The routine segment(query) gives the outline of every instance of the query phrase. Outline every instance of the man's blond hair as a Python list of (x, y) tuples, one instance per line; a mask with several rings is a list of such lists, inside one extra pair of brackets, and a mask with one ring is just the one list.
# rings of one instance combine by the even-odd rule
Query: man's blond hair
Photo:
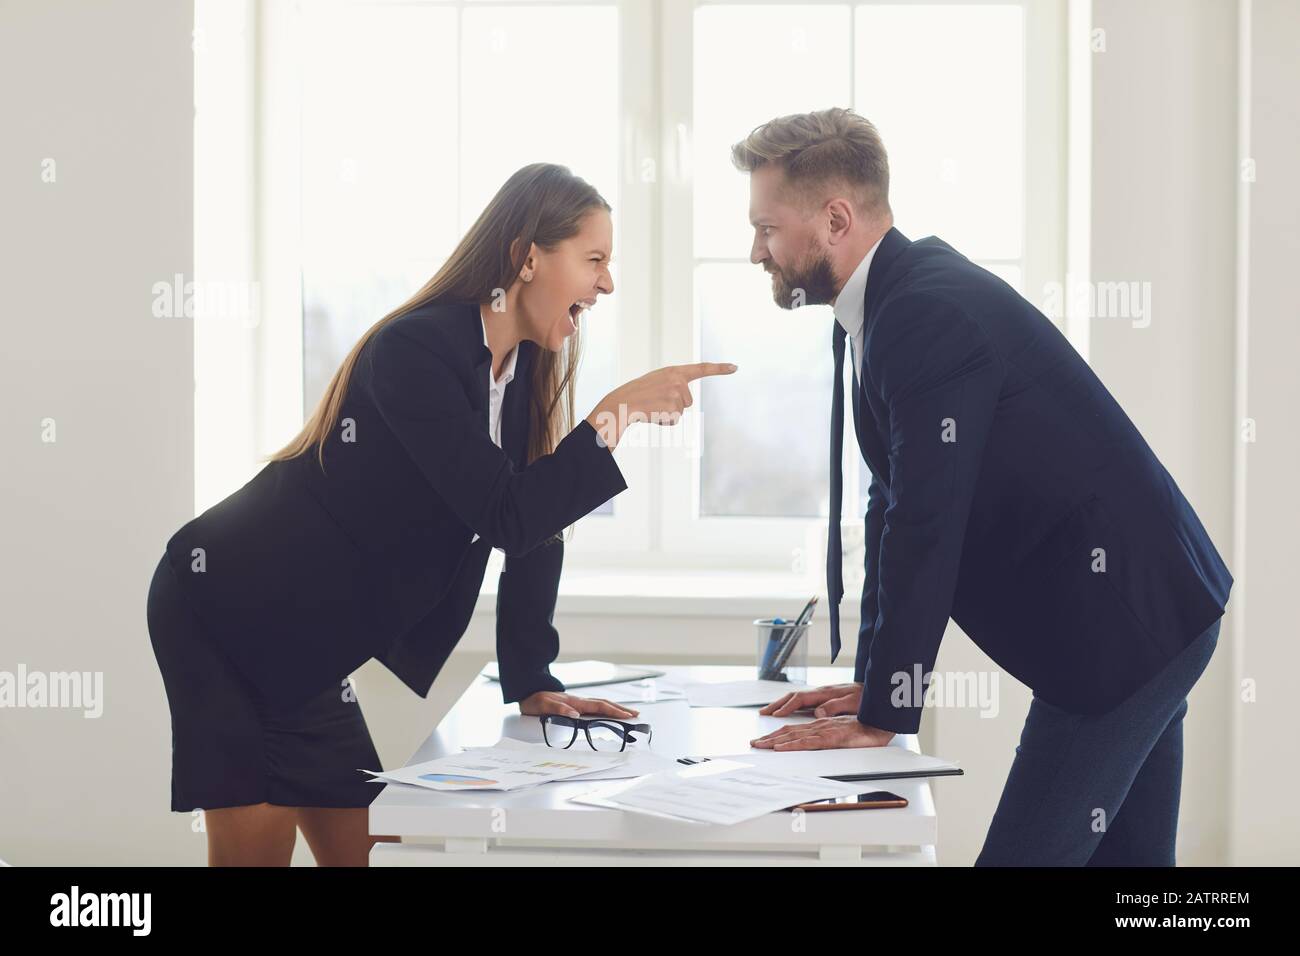
[(888, 198), (889, 175), (887, 155), (876, 126), (850, 109), (832, 108), (824, 110), (778, 117), (754, 129), (747, 138), (732, 147), (732, 161), (739, 170), (751, 172), (769, 163), (781, 166), (789, 185), (805, 200), (821, 199), (828, 189), (845, 188), (851, 190), (861, 210), (883, 216), (891, 213)]

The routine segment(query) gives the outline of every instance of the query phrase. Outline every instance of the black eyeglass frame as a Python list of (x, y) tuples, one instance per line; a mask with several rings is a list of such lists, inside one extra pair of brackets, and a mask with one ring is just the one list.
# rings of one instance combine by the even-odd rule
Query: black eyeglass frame
[[(649, 746), (653, 735), (651, 725), (647, 723), (639, 723), (635, 724), (607, 717), (569, 717), (565, 715), (547, 714), (540, 717), (545, 744), (554, 749), (569, 749), (578, 738), (578, 729), (582, 729), (588, 744), (593, 750), (598, 750), (591, 738), (590, 731), (591, 726), (605, 726), (617, 732), (622, 743), (618, 752), (624, 752), (629, 742), (636, 743), (637, 739), (631, 735), (636, 732), (646, 734), (646, 745)], [(559, 728), (563, 728), (560, 737), (555, 743), (550, 738)], [(562, 742), (566, 736), (568, 742)]]

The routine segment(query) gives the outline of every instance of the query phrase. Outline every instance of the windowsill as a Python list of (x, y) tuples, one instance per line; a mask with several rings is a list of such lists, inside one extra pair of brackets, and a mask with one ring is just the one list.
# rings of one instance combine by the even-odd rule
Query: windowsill
[[(749, 570), (683, 571), (573, 568), (565, 570), (560, 585), (556, 614), (566, 616), (747, 617), (796, 616), (813, 593), (820, 593), (824, 611), (824, 586), (813, 584), (805, 574)], [(490, 570), (484, 579), (475, 615), (494, 615), (497, 575)], [(845, 600), (841, 603), (841, 620), (857, 620), (858, 600), (846, 584)]]

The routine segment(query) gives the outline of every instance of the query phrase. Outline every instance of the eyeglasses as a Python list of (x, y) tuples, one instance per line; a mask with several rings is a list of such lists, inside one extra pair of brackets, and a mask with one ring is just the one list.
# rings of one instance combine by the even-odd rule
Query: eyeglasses
[(646, 723), (634, 724), (609, 718), (577, 718), (551, 714), (540, 716), (544, 738), (548, 746), (559, 749), (568, 749), (577, 740), (579, 729), (583, 731), (587, 741), (593, 750), (604, 752), (623, 752), (629, 744), (638, 744), (639, 738), (635, 734), (646, 734), (647, 747), (652, 737), (651, 726)]

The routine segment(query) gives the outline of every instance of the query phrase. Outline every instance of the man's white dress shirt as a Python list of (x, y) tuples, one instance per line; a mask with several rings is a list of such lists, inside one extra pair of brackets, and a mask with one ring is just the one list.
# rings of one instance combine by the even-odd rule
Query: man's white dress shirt
[(883, 234), (865, 255), (836, 297), (833, 308), (836, 321), (845, 329), (852, 343), (854, 385), (858, 386), (863, 355), (864, 328), (864, 298), (870, 264), (883, 238)]

